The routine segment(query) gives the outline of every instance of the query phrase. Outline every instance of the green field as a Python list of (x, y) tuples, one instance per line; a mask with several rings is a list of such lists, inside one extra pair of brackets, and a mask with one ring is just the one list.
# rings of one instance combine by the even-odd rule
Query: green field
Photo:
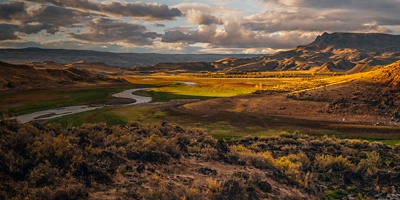
[(100, 104), (106, 102), (110, 95), (110, 94), (122, 91), (128, 88), (130, 88), (133, 86), (125, 85), (126, 86), (121, 86), (109, 88), (75, 89), (57, 89), (37, 90), (33, 90), (21, 91), (10, 93), (5, 93), (0, 96), (0, 113), (8, 114), (14, 116), (30, 113), (38, 111), (67, 106), (78, 105), (93, 104), (98, 103)]
[[(219, 97), (228, 97), (252, 93), (259, 90), (268, 90), (282, 92), (296, 91), (329, 85), (337, 83), (346, 82), (359, 78), (360, 75), (314, 75), (311, 73), (306, 74), (298, 72), (302, 76), (291, 76), (275, 77), (275, 75), (269, 78), (258, 78), (243, 76), (240, 78), (212, 78), (207, 76), (193, 75), (160, 75), (138, 76), (129, 76), (121, 77), (135, 85), (140, 85), (155, 86), (152, 90), (154, 101), (167, 101), (173, 99), (186, 99), (190, 98), (203, 99)], [(196, 85), (187, 85), (183, 82), (192, 82)], [(278, 73), (270, 73), (279, 75)], [(288, 73), (293, 74), (294, 72)]]
[(276, 129), (265, 130), (265, 128), (258, 126), (254, 126), (240, 127), (232, 125), (229, 121), (211, 121), (209, 122), (192, 120), (184, 117), (170, 115), (168, 112), (155, 107), (136, 107), (122, 106), (124, 107), (104, 108), (85, 112), (66, 116), (50, 120), (49, 123), (58, 123), (65, 127), (79, 126), (85, 124), (105, 123), (108, 125), (121, 125), (133, 122), (137, 122), (150, 125), (156, 125), (162, 122), (167, 122), (177, 124), (186, 128), (195, 128), (204, 130), (217, 139), (237, 139), (247, 135), (258, 136), (276, 136), (287, 131)]

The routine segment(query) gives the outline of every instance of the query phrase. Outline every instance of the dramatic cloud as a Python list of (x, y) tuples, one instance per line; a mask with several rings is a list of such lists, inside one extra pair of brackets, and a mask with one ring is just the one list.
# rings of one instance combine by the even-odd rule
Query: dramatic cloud
[(69, 9), (60, 7), (52, 6), (36, 5), (38, 6), (31, 7), (28, 11), (28, 17), (22, 21), (24, 24), (31, 23), (41, 24), (45, 30), (49, 33), (53, 34), (58, 31), (60, 27), (71, 27), (69, 28), (75, 27), (85, 21), (85, 18), (92, 19), (90, 18), (94, 16), (83, 12)]
[(29, 0), (29, 1), (41, 3), (50, 3), (62, 7), (68, 7), (77, 9), (81, 9), (109, 14), (120, 16), (133, 17), (141, 17), (147, 20), (170, 20), (176, 17), (181, 16), (181, 11), (176, 8), (169, 8), (166, 4), (144, 3), (140, 2), (128, 3), (113, 2), (106, 4), (85, 0)]
[(64, 45), (68, 48), (89, 48), (116, 51), (162, 52), (189, 53), (221, 52), (250, 53), (270, 53), (277, 50), (288, 49), (311, 42), (319, 35), (325, 32), (376, 32), (400, 34), (400, 0), (257, 0), (249, 1), (227, 0), (197, 0), (185, 1), (169, 0), (165, 1), (157, 0), (148, 1), (122, 0), (0, 0), (0, 47), (9, 46), (14, 42), (18, 46), (27, 45), (60, 48)]
[(32, 34), (37, 33), (43, 30), (47, 30), (47, 33), (54, 34), (59, 31), (60, 27), (75, 27), (75, 24), (78, 24), (82, 22), (84, 18), (90, 16), (83, 12), (55, 6), (36, 5), (28, 7), (23, 3), (19, 2), (12, 2), (8, 3), (0, 4), (0, 19), (7, 20), (1, 24), (0, 23), (1, 29), (0, 28), (1, 35), (0, 40), (19, 39), (18, 34)]
[[(153, 41), (159, 34), (147, 30), (146, 26), (102, 18), (98, 18), (104, 16), (98, 13), (89, 13), (79, 10), (66, 7), (61, 7), (55, 4), (51, 5), (37, 4), (28, 6), (20, 2), (13, 2), (9, 3), (0, 4), (0, 10), (5, 12), (1, 12), (0, 19), (7, 20), (12, 20), (16, 24), (10, 24), (6, 23), (0, 24), (0, 40), (18, 40), (22, 34), (34, 34), (44, 30), (48, 33), (54, 34), (60, 31), (60, 28), (74, 28), (88, 30), (82, 34), (76, 33), (70, 33), (71, 38), (81, 40), (101, 43), (118, 42), (124, 42), (137, 45), (151, 45)], [(91, 4), (84, 5), (89, 8)]]
[(87, 29), (91, 29), (90, 30), (81, 34), (77, 34), (73, 33), (70, 34), (73, 38), (81, 40), (99, 43), (102, 42), (123, 42), (131, 44), (140, 45), (151, 45), (156, 37), (159, 37), (160, 35), (154, 32), (149, 32), (146, 27), (141, 25), (135, 24), (131, 24), (119, 21), (101, 18), (102, 19), (96, 19), (92, 21)]
[(19, 11), (14, 14), (6, 14), (2, 13), (2, 19), (9, 19), (9, 21), (15, 23), (0, 23), (0, 40), (15, 40), (20, 38), (19, 35), (24, 34), (32, 34), (37, 33), (43, 30), (47, 30), (47, 33), (54, 34), (58, 31), (60, 27), (73, 27), (73, 23), (79, 23), (82, 19), (85, 14), (58, 7), (40, 6), (31, 7), (29, 10), (23, 10), (20, 8), (24, 8), (24, 5), (17, 2), (10, 5), (0, 4), (0, 9), (8, 8), (12, 7)]

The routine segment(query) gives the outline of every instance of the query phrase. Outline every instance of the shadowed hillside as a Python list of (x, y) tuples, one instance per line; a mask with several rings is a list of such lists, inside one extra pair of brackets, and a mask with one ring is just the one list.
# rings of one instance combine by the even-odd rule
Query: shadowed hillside
[(112, 66), (127, 68), (131, 68), (135, 66), (146, 66), (166, 62), (190, 62), (197, 61), (210, 62), (227, 57), (237, 57), (241, 58), (246, 57), (255, 57), (259, 55), (235, 54), (168, 54), (146, 53), (117, 53), (81, 50), (52, 49), (30, 48), (26, 48), (24, 49), (0, 49), (0, 60), (7, 62), (14, 63), (37, 62), (54, 61), (58, 63), (72, 63), (83, 60), (83, 61), (93, 63), (103, 63)]
[(57, 87), (66, 87), (74, 85), (79, 86), (99, 84), (109, 85), (110, 84), (118, 84), (125, 83), (124, 81), (112, 79), (100, 74), (94, 74), (88, 71), (88, 70), (72, 68), (58, 69), (38, 69), (31, 66), (25, 65), (15, 65), (7, 63), (0, 62), (0, 67), (1, 71), (0, 76), (0, 90), (15, 89), (31, 89)]
[(83, 61), (79, 61), (72, 63), (65, 64), (59, 63), (52, 61), (47, 61), (43, 62), (33, 62), (27, 63), (25, 64), (33, 67), (37, 69), (64, 69), (73, 68), (85, 70), (89, 71), (93, 73), (98, 73), (106, 75), (120, 75), (124, 74), (124, 71), (128, 71), (131, 69), (125, 69), (117, 67), (110, 66), (106, 64), (102, 63), (91, 63)]

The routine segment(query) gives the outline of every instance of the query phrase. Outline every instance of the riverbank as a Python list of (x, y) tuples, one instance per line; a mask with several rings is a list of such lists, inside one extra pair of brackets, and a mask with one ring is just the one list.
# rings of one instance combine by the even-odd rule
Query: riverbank
[[(28, 114), (17, 116), (15, 119), (21, 123), (25, 123), (38, 120), (46, 120), (53, 119), (59, 117), (88, 111), (108, 106), (125, 105), (131, 105), (148, 103), (152, 101), (152, 97), (146, 97), (133, 94), (135, 92), (143, 90), (148, 90), (148, 88), (139, 88), (137, 89), (130, 89), (117, 93), (113, 94), (112, 97), (121, 99), (120, 103), (125, 103), (123, 104), (115, 104), (117, 103), (112, 104), (94, 105), (72, 106), (58, 108), (54, 109), (50, 109), (36, 112)], [(118, 102), (117, 101), (112, 102)]]

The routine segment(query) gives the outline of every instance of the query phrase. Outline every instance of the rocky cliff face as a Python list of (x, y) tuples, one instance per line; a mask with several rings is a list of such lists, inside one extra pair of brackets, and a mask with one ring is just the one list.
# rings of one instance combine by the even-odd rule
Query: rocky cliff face
[(367, 51), (371, 52), (390, 51), (400, 51), (400, 36), (394, 35), (385, 34), (377, 33), (364, 34), (358, 33), (335, 33), (329, 34), (325, 32), (325, 33), (317, 37), (315, 41), (308, 45), (303, 48), (309, 50), (313, 50), (346, 49), (355, 49)]

